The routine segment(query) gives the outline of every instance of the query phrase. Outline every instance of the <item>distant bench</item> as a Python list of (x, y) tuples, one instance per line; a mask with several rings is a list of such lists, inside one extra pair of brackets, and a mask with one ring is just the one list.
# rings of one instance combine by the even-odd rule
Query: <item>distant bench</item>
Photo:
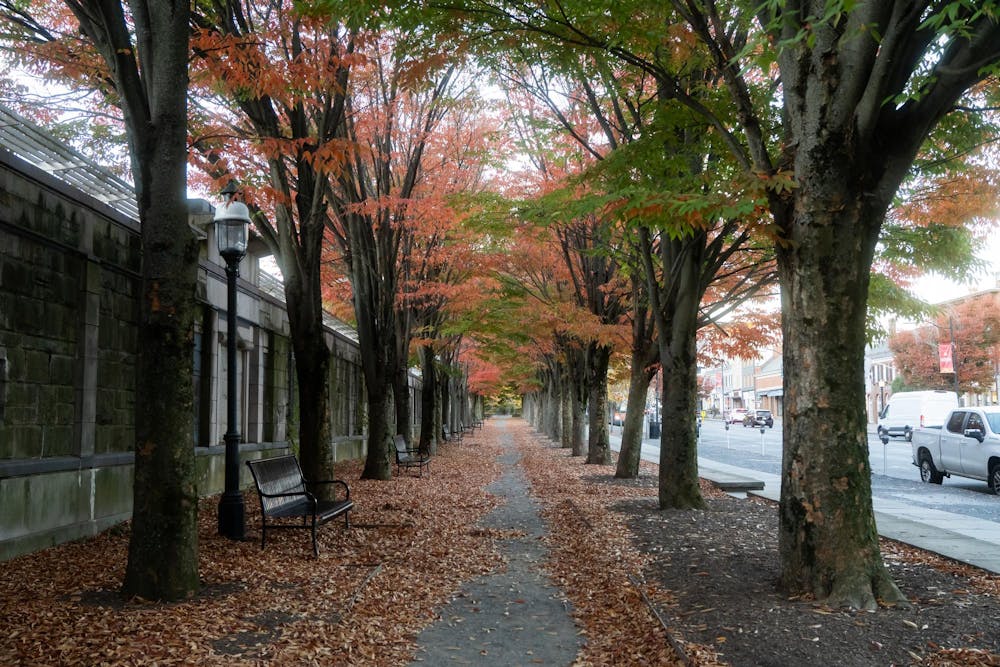
[[(340, 515), (344, 515), (346, 528), (350, 527), (348, 513), (354, 506), (347, 483), (341, 480), (327, 480), (309, 483), (314, 485), (329, 484), (343, 487), (344, 498), (337, 500), (320, 500), (308, 491), (298, 461), (294, 455), (284, 455), (279, 457), (246, 461), (256, 485), (262, 511), (261, 545), (264, 549), (267, 529), (311, 529), (314, 555), (318, 557), (317, 526), (322, 524)], [(300, 524), (279, 521), (293, 518), (303, 520)]]
[(395, 434), (394, 439), (395, 455), (397, 471), (397, 476), (401, 468), (410, 468), (414, 467), (418, 468), (418, 473), (422, 478), (422, 472), (425, 467), (429, 470), (430, 458), (427, 454), (422, 452), (418, 449), (408, 447), (403, 434)]

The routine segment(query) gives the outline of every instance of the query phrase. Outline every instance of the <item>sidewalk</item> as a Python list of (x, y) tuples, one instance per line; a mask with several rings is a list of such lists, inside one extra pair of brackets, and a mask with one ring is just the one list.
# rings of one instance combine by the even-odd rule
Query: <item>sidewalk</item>
[(419, 649), (414, 664), (487, 664), (497, 666), (534, 664), (567, 665), (573, 663), (581, 645), (579, 629), (574, 624), (564, 595), (543, 572), (543, 564), (548, 555), (542, 539), (548, 531), (539, 511), (539, 503), (531, 497), (526, 479), (505, 420), (495, 419), (499, 423), (497, 440), (503, 451), (500, 461), (503, 468), (502, 476), (487, 487), (487, 491), (504, 499), (504, 503), (483, 518), (478, 525), (486, 530), (499, 531), (507, 537), (497, 540), (507, 564), (505, 568), (464, 584), (461, 589), (441, 611), (437, 621), (423, 630), (417, 639)]
[[(873, 495), (873, 504), (878, 532), (881, 536), (917, 547), (995, 573), (1000, 573), (1000, 524), (944, 511), (910, 506), (893, 499)], [(742, 490), (776, 502), (780, 500), (781, 476), (743, 468), (699, 457), (699, 476), (714, 483), (722, 490)], [(646, 438), (643, 444), (642, 459), (658, 464), (658, 444)], [(612, 435), (612, 448), (617, 450), (620, 445), (620, 436)]]

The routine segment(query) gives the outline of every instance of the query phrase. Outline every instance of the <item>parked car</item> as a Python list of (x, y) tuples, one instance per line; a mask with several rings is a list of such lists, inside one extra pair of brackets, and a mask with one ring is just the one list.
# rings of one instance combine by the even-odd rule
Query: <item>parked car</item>
[(948, 414), (959, 405), (957, 395), (954, 391), (927, 391), (901, 392), (892, 395), (878, 417), (878, 435), (901, 436), (910, 441), (913, 430), (922, 427), (939, 427), (943, 425)]
[(743, 422), (744, 427), (755, 427), (766, 426), (769, 428), (773, 428), (774, 421), (772, 414), (769, 410), (755, 410), (747, 414)]
[(729, 413), (729, 417), (727, 421), (732, 424), (742, 424), (749, 411), (745, 409), (739, 408), (738, 409), (734, 409)]
[(960, 476), (987, 482), (993, 492), (1000, 495), (1000, 406), (957, 408), (949, 414), (943, 427), (919, 428), (913, 431), (911, 440), (913, 464), (919, 467), (922, 481), (939, 485), (945, 476)]

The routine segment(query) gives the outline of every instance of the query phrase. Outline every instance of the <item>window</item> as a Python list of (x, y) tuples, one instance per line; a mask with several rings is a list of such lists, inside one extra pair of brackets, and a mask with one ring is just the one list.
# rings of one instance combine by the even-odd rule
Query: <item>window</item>
[(961, 434), (963, 433), (963, 425), (966, 414), (964, 411), (954, 411), (952, 414), (946, 426), (947, 430), (952, 433)]
[(985, 433), (986, 429), (982, 419), (978, 413), (970, 412), (968, 421), (964, 429), (968, 430), (973, 429)]

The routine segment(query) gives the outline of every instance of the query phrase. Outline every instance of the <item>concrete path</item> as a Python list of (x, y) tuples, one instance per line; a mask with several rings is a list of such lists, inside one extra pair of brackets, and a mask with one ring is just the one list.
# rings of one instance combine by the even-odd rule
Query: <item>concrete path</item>
[(480, 525), (485, 528), (517, 532), (499, 545), (507, 564), (506, 571), (485, 576), (467, 584), (441, 612), (441, 619), (428, 627), (419, 636), (416, 664), (442, 665), (447, 664), (505, 666), (538, 665), (569, 665), (574, 661), (581, 644), (577, 629), (570, 615), (569, 604), (541, 570), (547, 551), (540, 538), (547, 532), (535, 501), (530, 497), (528, 484), (520, 465), (520, 457), (506, 428), (504, 419), (494, 418), (499, 430), (499, 444), (505, 448), (500, 460), (504, 467), (503, 475), (486, 489), (506, 501), (483, 519)]

